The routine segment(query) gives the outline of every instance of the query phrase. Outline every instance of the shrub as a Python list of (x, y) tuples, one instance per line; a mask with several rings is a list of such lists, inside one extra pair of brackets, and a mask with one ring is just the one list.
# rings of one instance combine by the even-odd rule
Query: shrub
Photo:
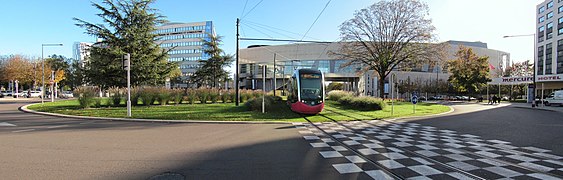
[(199, 88), (199, 90), (198, 88), (196, 92), (198, 97), (198, 98), (202, 104), (208, 103), (206, 102), (209, 100), (209, 96), (210, 94), (209, 89), (205, 88)]
[(212, 103), (216, 103), (218, 100), (220, 95), (219, 90), (215, 89), (209, 89), (209, 101), (210, 99)]
[(157, 88), (155, 86), (154, 90), (156, 99), (159, 101), (160, 105), (167, 105), (170, 100), (172, 96), (171, 94), (171, 90), (163, 87)]
[(220, 98), (222, 102), (223, 103), (227, 103), (230, 98), (229, 91), (227, 90), (221, 90), (220, 93)]
[(328, 93), (328, 98), (329, 100), (338, 101), (343, 97), (348, 96), (352, 96), (352, 93), (350, 92), (337, 90), (333, 90)]
[(182, 101), (184, 97), (184, 91), (181, 89), (172, 89), (171, 92), (171, 97), (175, 104), (176, 105), (181, 104)]
[(157, 88), (146, 86), (147, 87), (142, 87), (140, 93), (140, 97), (142, 101), (145, 106), (149, 106), (153, 104), (154, 104), (155, 100), (156, 101), (158, 93), (156, 89)]
[(78, 97), (79, 105), (82, 108), (89, 108), (94, 101), (95, 96), (96, 98), (97, 93), (97, 89), (93, 87), (89, 87), (85, 86), (86, 87), (79, 87), (75, 89), (73, 93), (74, 93), (75, 97)]
[(94, 107), (98, 108), (102, 106), (102, 98), (98, 97), (97, 97), (95, 98), (94, 99)]
[(342, 105), (351, 107), (355, 109), (362, 110), (382, 110), (386, 105), (383, 101), (382, 99), (371, 97), (366, 96), (358, 97), (348, 96), (344, 96), (337, 101)]
[(131, 88), (131, 102), (132, 106), (137, 106), (140, 98), (141, 88), (136, 86)]
[[(253, 98), (247, 101), (244, 105), (248, 110), (253, 111), (262, 111), (262, 97), (257, 97), (259, 98)], [(265, 110), (268, 111), (272, 110), (275, 106), (275, 104), (280, 102), (282, 101), (277, 101), (277, 97), (276, 99), (275, 96), (265, 96), (264, 100)]]
[(188, 101), (189, 104), (194, 104), (197, 98), (197, 91), (194, 89), (186, 89), (186, 96), (184, 96), (184, 100)]
[(228, 92), (229, 94), (231, 103), (237, 102), (236, 101), (237, 99), (235, 90), (229, 90)]
[(115, 106), (115, 107), (119, 106), (123, 98), (124, 92), (123, 94), (123, 89), (121, 89), (117, 87), (113, 87), (108, 90), (110, 97), (110, 101), (109, 101), (111, 106)]
[(338, 100), (339, 103), (343, 105), (347, 106), (351, 105), (351, 101), (352, 101), (354, 97), (352, 96), (346, 96), (342, 97), (339, 99)]

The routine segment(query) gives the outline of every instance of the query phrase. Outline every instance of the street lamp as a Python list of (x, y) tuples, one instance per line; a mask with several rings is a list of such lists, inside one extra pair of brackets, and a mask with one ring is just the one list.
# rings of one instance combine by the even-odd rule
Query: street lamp
[(505, 38), (518, 37), (529, 36), (533, 36), (534, 48), (533, 53), (534, 51), (533, 64), (533, 80), (532, 95), (531, 93), (532, 100), (528, 99), (528, 103), (532, 102), (532, 106), (536, 105), (535, 104), (534, 100), (535, 102), (536, 80), (536, 68), (535, 64), (537, 55), (536, 56), (537, 46), (536, 42), (537, 40), (536, 33), (532, 33), (534, 34), (515, 35), (507, 35), (502, 37)]
[(44, 53), (44, 47), (47, 46), (63, 46), (63, 44), (42, 44), (42, 57), (41, 55), (42, 63), (42, 90), (41, 88), (42, 93), (41, 97), (42, 101), (42, 105), (44, 103), (45, 89), (45, 70)]

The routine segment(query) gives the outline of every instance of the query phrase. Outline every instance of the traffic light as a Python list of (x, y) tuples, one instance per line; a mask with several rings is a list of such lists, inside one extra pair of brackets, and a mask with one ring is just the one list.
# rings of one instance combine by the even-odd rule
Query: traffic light
[(123, 60), (124, 58), (122, 66), (124, 70), (130, 70), (130, 54), (128, 53), (124, 55)]

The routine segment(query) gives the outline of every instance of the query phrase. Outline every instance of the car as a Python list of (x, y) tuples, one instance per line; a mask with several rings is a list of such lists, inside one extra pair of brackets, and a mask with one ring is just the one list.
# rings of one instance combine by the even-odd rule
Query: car
[(3, 96), (11, 96), (12, 95), (12, 91), (3, 91), (1, 92)]
[(59, 93), (59, 97), (64, 98), (73, 98), (74, 96), (73, 97), (73, 92), (71, 91), (63, 91)]
[(41, 97), (41, 91), (29, 91), (29, 93), (28, 95), (28, 91), (24, 91), (26, 92), (21, 93), (23, 97), (29, 98), (36, 97)]

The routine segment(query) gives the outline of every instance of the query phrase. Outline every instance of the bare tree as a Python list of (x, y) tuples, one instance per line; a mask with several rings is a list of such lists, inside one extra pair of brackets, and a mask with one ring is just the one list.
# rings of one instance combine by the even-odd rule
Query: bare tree
[(373, 69), (379, 75), (379, 87), (380, 97), (384, 97), (384, 89), (385, 79), (393, 69), (406, 62), (411, 62), (417, 60), (426, 53), (427, 43), (433, 40), (433, 32), (435, 29), (429, 16), (429, 9), (426, 4), (417, 0), (394, 0), (390, 1), (381, 1), (358, 11), (354, 14), (355, 18), (345, 21), (340, 27), (342, 45), (339, 51), (332, 53), (341, 58), (351, 60), (343, 66), (349, 66), (353, 65), (361, 67), (360, 74)]

